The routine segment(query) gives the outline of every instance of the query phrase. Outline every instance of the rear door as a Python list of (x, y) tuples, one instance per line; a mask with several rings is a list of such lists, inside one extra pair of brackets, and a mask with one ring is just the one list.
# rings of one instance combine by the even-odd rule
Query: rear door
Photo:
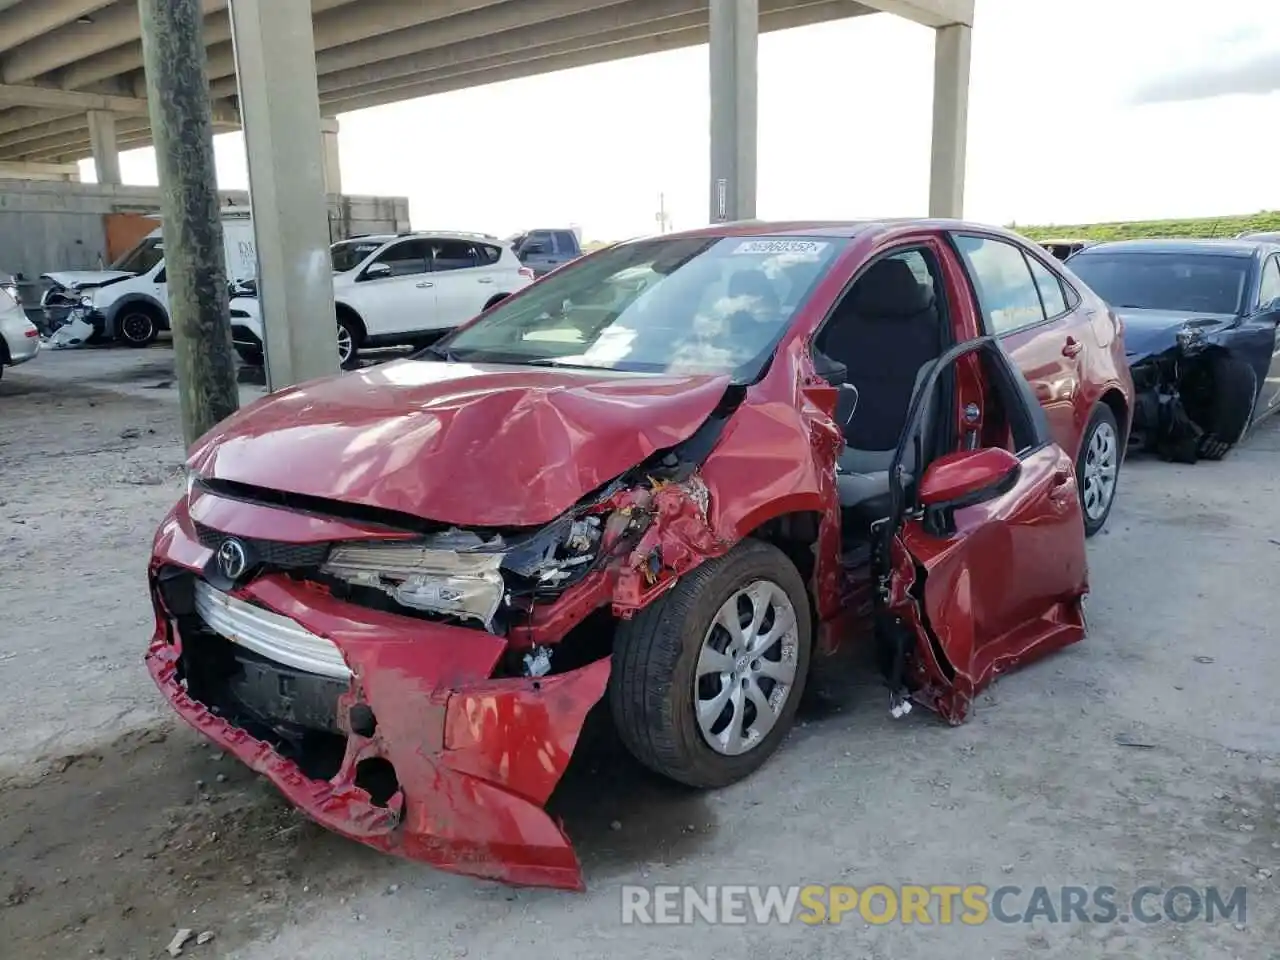
[[(1083, 520), (1071, 456), (1051, 439), (1045, 418), (1022, 377), (994, 338), (984, 337), (953, 348), (941, 357), (914, 401), (891, 476), (900, 477), (897, 465), (920, 432), (925, 412), (947, 383), (975, 376), (981, 381), (986, 407), (978, 449), (960, 451), (935, 460), (914, 488), (894, 490), (899, 506), (888, 527), (897, 531), (890, 546), (889, 610), (914, 630), (916, 655), (912, 663), (915, 696), (954, 723), (964, 719), (974, 695), (995, 676), (1013, 666), (1084, 638), (1083, 598), (1088, 588)], [(1011, 468), (994, 486), (944, 502), (921, 500), (945, 460), (988, 454), (996, 446), (1008, 452)], [(943, 376), (951, 365), (966, 369), (963, 377)]]
[(436, 285), (438, 329), (451, 329), (476, 316), (497, 289), (496, 272), (480, 244), (460, 239), (440, 239), (433, 242), (432, 278)]
[(1076, 399), (1082, 376), (1082, 354), (1092, 334), (1088, 317), (1081, 314), (1079, 300), (1039, 258), (1006, 239), (975, 234), (954, 234), (954, 240), (975, 290), (986, 333), (996, 336), (1031, 385), (1037, 401), (1044, 409), (1053, 439), (1074, 457), (1089, 413), (1077, 411)]

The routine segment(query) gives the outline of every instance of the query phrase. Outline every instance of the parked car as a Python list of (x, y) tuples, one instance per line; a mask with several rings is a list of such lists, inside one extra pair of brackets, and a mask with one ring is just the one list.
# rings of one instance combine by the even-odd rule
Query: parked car
[(567, 766), (586, 714), (604, 695), (623, 744), (651, 769), (693, 787), (719, 787), (751, 774), (777, 748), (791, 726), (813, 657), (858, 640), (877, 643), (895, 717), (917, 702), (961, 723), (979, 689), (1008, 668), (1084, 638), (1085, 521), (1074, 468), (1109, 424), (1109, 454), (1118, 456), (1128, 422), (1129, 384), (1117, 331), (1105, 306), (1058, 272), (1038, 248), (1002, 230), (937, 221), (848, 224), (737, 224), (617, 245), (555, 272), (411, 358), (277, 392), (230, 417), (191, 448), (188, 491), (158, 528), (149, 570), (157, 624), (147, 656), (150, 672), (179, 715), (276, 784), (314, 819), (351, 838), (461, 873), (576, 888), (582, 881), (569, 841), (542, 807)]
[[(144, 347), (152, 343), (160, 332), (170, 328), (162, 228), (157, 228), (105, 271), (58, 271), (41, 275), (50, 285), (42, 299), (47, 329), (51, 329), (76, 319), (84, 319), (94, 327), (96, 340), (116, 340), (129, 346)], [(233, 280), (255, 277), (257, 266), (253, 229), (247, 210), (224, 211), (222, 224), (228, 277)]]
[[(367, 236), (335, 243), (331, 248), (337, 316), (337, 346), (340, 364), (348, 369), (357, 365), (361, 349), (386, 346), (427, 344), (534, 281), (533, 271), (519, 262), (510, 248), (490, 235), (460, 232), (417, 232), (412, 234)], [(263, 327), (257, 300), (243, 295), (231, 301), (232, 338), (242, 361), (255, 365), (263, 363)]]
[(16, 302), (21, 303), (21, 297), (16, 276), (0, 269), (0, 292), (7, 294), (10, 298)]
[(1085, 239), (1046, 239), (1039, 242), (1042, 247), (1054, 257), (1062, 262), (1082, 250), (1097, 242)]
[(1280, 232), (1269, 231), (1263, 232), (1245, 232), (1238, 235), (1235, 239), (1257, 241), (1275, 243), (1280, 243)]
[(0, 376), (6, 366), (15, 365), (34, 359), (40, 351), (41, 343), (38, 329), (31, 323), (17, 298), (11, 294), (5, 285), (0, 285)]
[(522, 263), (533, 269), (535, 276), (539, 277), (581, 256), (583, 252), (580, 239), (576, 230), (539, 228), (527, 231), (510, 238), (509, 242)]
[(1254, 424), (1280, 407), (1280, 244), (1250, 240), (1144, 240), (1101, 244), (1074, 256), (1068, 266), (1072, 272), (1113, 305), (1123, 320), (1129, 361), (1137, 391), (1133, 428), (1145, 445), (1169, 459), (1193, 463), (1198, 458), (1221, 460)]

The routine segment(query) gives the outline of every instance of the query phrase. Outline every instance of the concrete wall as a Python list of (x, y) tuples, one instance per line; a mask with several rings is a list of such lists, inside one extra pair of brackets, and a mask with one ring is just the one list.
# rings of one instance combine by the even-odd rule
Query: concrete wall
[[(121, 212), (159, 215), (159, 188), (18, 180), (0, 180), (0, 274), (23, 274), (27, 282), (22, 288), (24, 303), (40, 296), (39, 274), (55, 270), (96, 269), (109, 263), (104, 215)], [(357, 234), (410, 230), (408, 199), (403, 197), (329, 196), (331, 235), (334, 240)], [(223, 206), (249, 207), (249, 197), (245, 191), (222, 191)]]

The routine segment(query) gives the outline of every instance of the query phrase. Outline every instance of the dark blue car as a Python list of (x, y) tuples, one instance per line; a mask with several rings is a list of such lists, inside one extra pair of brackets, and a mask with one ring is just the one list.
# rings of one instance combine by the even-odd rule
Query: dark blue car
[(1113, 307), (1123, 321), (1126, 350), (1137, 393), (1132, 434), (1150, 449), (1171, 460), (1222, 459), (1252, 426), (1280, 405), (1280, 243), (1249, 239), (1228, 240), (1140, 240), (1103, 243), (1082, 250), (1067, 260), (1067, 268)]

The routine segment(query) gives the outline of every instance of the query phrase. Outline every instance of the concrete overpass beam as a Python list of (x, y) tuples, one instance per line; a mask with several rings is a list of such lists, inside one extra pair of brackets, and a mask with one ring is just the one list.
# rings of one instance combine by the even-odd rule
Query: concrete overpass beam
[(863, 5), (880, 11), (897, 15), (929, 27), (940, 28), (956, 24), (973, 25), (975, 0), (859, 0)]
[(275, 390), (300, 381), (335, 373), (338, 369), (329, 233), (311, 7), (308, 0), (234, 0), (230, 11), (240, 89), (240, 105), (248, 157), (251, 203), (258, 258), (258, 297), (262, 313), (268, 389)]
[(756, 217), (757, 155), (757, 60), (759, 21), (758, 0), (710, 0), (710, 218), (713, 223), (752, 218)]
[(115, 114), (104, 111), (91, 111), (87, 113), (90, 141), (98, 183), (105, 185), (118, 185), (122, 184)]
[(967, 149), (968, 110), (972, 27), (960, 23), (936, 29), (936, 34), (931, 173), (929, 207), (929, 215), (935, 217), (960, 218), (963, 212)]

